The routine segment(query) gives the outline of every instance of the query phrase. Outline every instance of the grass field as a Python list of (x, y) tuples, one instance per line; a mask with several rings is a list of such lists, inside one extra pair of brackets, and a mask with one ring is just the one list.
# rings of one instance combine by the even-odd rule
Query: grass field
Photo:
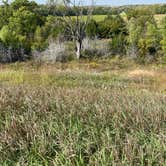
[(166, 68), (154, 65), (146, 66), (137, 65), (128, 60), (122, 60), (113, 59), (88, 62), (72, 62), (64, 64), (46, 65), (47, 64), (40, 65), (32, 63), (19, 63), (0, 66), (0, 165), (20, 165), (37, 166), (44, 165), (48, 166), (53, 165), (93, 165), (97, 166), (118, 165), (165, 165), (166, 141), (166, 78), (165, 74)]
[[(106, 15), (93, 15), (93, 19), (97, 21), (98, 22), (102, 21), (108, 16)], [(166, 14), (157, 14), (154, 16), (157, 22), (160, 23), (165, 16), (166, 18)], [(86, 19), (86, 16), (83, 17)]]
[[(108, 16), (106, 15), (93, 15), (92, 18), (98, 22), (102, 21)], [(87, 16), (83, 16), (83, 17), (86, 21), (87, 17)], [(76, 18), (74, 15), (73, 18)]]
[(102, 21), (108, 16), (105, 15), (93, 15), (93, 19), (97, 21), (97, 22)]
[(161, 22), (166, 16), (166, 14), (157, 14), (159, 15), (155, 15), (155, 19), (159, 22)]

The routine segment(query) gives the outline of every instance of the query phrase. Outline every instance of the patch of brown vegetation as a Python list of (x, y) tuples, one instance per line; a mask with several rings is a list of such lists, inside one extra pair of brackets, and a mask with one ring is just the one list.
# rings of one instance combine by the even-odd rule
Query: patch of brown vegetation
[(131, 77), (153, 77), (157, 74), (153, 71), (151, 69), (150, 71), (142, 69), (135, 69), (137, 70), (133, 70), (129, 72), (128, 71), (128, 76)]

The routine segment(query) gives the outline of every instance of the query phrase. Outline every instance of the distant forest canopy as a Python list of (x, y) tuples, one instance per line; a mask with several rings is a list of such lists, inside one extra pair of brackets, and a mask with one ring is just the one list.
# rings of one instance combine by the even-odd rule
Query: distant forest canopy
[[(166, 4), (156, 4), (154, 5), (129, 5), (116, 7), (102, 6), (95, 6), (93, 12), (94, 15), (114, 15), (122, 13), (120, 12), (125, 12), (127, 13), (134, 9), (135, 10), (145, 10), (150, 13), (157, 14), (166, 14)], [(63, 15), (64, 10), (65, 10), (62, 6), (58, 8), (53, 6), (43, 5), (38, 5), (38, 8), (40, 12), (41, 10), (44, 15), (56, 15), (60, 16)], [(68, 11), (68, 15), (74, 16), (76, 15), (72, 9)], [(88, 7), (84, 7), (84, 15), (87, 15)]]
[[(135, 10), (145, 10), (151, 13), (156, 14), (166, 14), (166, 4), (153, 4), (151, 5), (128, 5), (116, 7), (106, 6), (94, 6), (93, 14), (96, 15), (111, 15), (120, 14), (121, 12), (125, 12), (127, 13), (134, 9)], [(46, 16), (50, 15), (55, 16), (62, 16), (64, 12), (64, 10), (66, 10), (63, 6), (59, 6), (59, 7), (51, 5), (52, 6), (45, 4), (38, 4), (34, 1), (29, 2), (25, 2), (28, 0), (16, 0), (11, 4), (15, 9), (19, 7), (19, 2), (21, 6), (22, 5), (32, 5), (32, 6), (36, 12), (40, 13), (42, 15)], [(76, 14), (72, 8), (68, 11), (68, 15), (73, 16), (77, 15)], [(87, 15), (88, 7), (84, 7), (84, 15)], [(0, 5), (2, 8), (5, 4), (5, 0), (4, 3), (1, 5)]]
[[(146, 5), (124, 6), (118, 7), (98, 6), (94, 6), (92, 15), (96, 15), (88, 22), (84, 31), (82, 31), (82, 41), (87, 38), (91, 39), (93, 41), (91, 45), (98, 43), (94, 41), (96, 38), (102, 42), (109, 41), (109, 43), (98, 44), (100, 45), (109, 45), (109, 54), (115, 55), (120, 54), (124, 55), (128, 54), (132, 54), (135, 56), (140, 55), (144, 58), (147, 55), (152, 55), (153, 57), (166, 54), (166, 18), (160, 17), (160, 25), (154, 16), (157, 14), (166, 14), (166, 4), (161, 4), (159, 5)], [(71, 32), (67, 27), (68, 27), (66, 23), (61, 16), (65, 15), (69, 16), (76, 16), (76, 11), (73, 7), (65, 8), (64, 6), (44, 5), (40, 5), (33, 1), (23, 0), (15, 0), (11, 3), (4, 2), (0, 7), (0, 62), (7, 62), (20, 61), (31, 58), (34, 51), (42, 52), (49, 48), (50, 42), (60, 40), (64, 42), (74, 42)], [(107, 49), (103, 48), (104, 49), (99, 51), (93, 50), (85, 50), (85, 56), (104, 55), (103, 51)], [(83, 15), (87, 15), (89, 7), (78, 7), (77, 11), (81, 8), (83, 11)], [(72, 17), (72, 22), (70, 23), (77, 26), (75, 17)], [(98, 46), (94, 46), (93, 48), (98, 48)], [(66, 47), (62, 47), (64, 51)]]
[[(159, 4), (155, 5), (140, 5), (122, 6), (118, 7), (100, 6), (95, 6), (94, 9), (93, 14), (96, 15), (109, 15), (120, 14), (122, 12), (126, 12), (126, 13), (133, 9), (138, 10), (145, 10), (151, 12), (149, 13), (158, 14), (166, 14), (166, 4)], [(57, 15), (59, 16), (63, 15), (64, 10), (67, 10), (62, 7), (64, 6), (60, 6), (58, 9), (57, 6), (39, 5), (38, 6), (38, 10), (42, 12), (45, 16), (48, 15)], [(68, 15), (74, 16), (76, 15), (72, 9), (68, 11)], [(86, 16), (88, 8), (88, 7), (84, 7), (84, 13)]]

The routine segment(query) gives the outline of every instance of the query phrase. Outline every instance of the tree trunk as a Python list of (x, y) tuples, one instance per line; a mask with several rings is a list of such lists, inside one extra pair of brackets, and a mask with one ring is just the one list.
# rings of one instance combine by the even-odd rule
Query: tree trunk
[(77, 59), (80, 59), (82, 51), (82, 42), (78, 41), (76, 41), (76, 53)]

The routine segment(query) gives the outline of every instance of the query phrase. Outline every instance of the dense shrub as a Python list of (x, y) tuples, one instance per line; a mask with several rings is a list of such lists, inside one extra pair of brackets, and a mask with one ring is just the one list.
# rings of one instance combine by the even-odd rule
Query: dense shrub
[(33, 52), (33, 56), (35, 60), (40, 61), (51, 63), (60, 62), (65, 62), (69, 60), (73, 59), (73, 53), (72, 51), (69, 43), (64, 43), (57, 41), (58, 42), (50, 41), (49, 44), (48, 48), (41, 52), (35, 51)]
[(160, 44), (161, 38), (160, 32), (156, 22), (153, 16), (140, 16), (136, 18), (131, 18), (128, 23), (128, 45), (129, 43), (128, 49), (129, 49), (128, 53), (130, 53), (133, 57), (133, 52), (135, 55), (135, 57), (139, 58), (143, 60), (144, 60), (149, 57), (154, 58), (159, 54), (161, 48)]
[(30, 55), (27, 56), (26, 52), (25, 52), (24, 48), (20, 47), (22, 46), (15, 48), (14, 48), (11, 46), (6, 46), (2, 43), (0, 41), (0, 63), (6, 63), (10, 62), (23, 61), (29, 58)]
[(8, 24), (3, 26), (0, 31), (0, 39), (8, 50), (8, 48), (13, 48), (9, 50), (11, 50), (13, 55), (16, 54), (15, 57), (12, 58), (14, 62), (15, 59), (21, 60), (22, 59), (18, 59), (17, 52), (20, 53), (21, 53), (23, 49), (25, 53), (30, 55), (31, 50), (31, 46), (33, 42), (33, 39), (34, 33), (36, 29), (37, 23), (37, 19), (34, 13), (28, 10), (26, 10), (23, 6), (16, 11), (14, 12), (13, 13), (12, 17), (9, 18), (9, 22)]
[(162, 52), (165, 56), (166, 54), (166, 16), (162, 21), (162, 32), (161, 30), (162, 34), (162, 38), (161, 42)]
[(126, 33), (126, 29), (125, 22), (121, 17), (122, 16), (116, 15), (118, 16), (109, 16), (99, 23), (98, 28), (99, 39), (100, 38), (111, 38), (122, 33), (126, 34), (124, 33)]
[(113, 37), (111, 41), (110, 42), (110, 51), (112, 55), (126, 55), (127, 40), (127, 39), (126, 35), (122, 34), (120, 34), (118, 35)]
[(85, 38), (83, 42), (83, 57), (86, 58), (101, 57), (108, 56), (110, 52), (109, 47), (109, 41), (105, 40), (100, 40), (96, 38), (95, 39)]
[(98, 34), (98, 24), (93, 18), (88, 24), (86, 28), (86, 33), (87, 37), (91, 38), (95, 38)]

